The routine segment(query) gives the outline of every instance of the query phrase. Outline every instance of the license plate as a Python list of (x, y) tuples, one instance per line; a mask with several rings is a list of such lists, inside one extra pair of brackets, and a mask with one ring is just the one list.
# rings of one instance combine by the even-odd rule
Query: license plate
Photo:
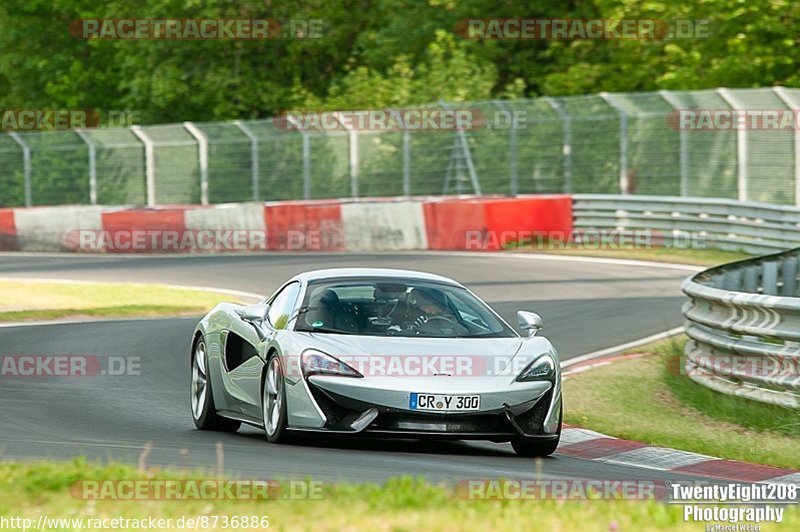
[(410, 409), (416, 410), (437, 411), (470, 411), (479, 410), (480, 406), (480, 395), (448, 395), (432, 394), (410, 393)]

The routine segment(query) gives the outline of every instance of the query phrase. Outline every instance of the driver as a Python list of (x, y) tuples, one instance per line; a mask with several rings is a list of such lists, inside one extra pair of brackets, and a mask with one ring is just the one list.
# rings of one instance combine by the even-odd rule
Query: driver
[(407, 329), (416, 334), (421, 333), (446, 336), (458, 336), (468, 333), (467, 329), (459, 323), (456, 317), (448, 305), (445, 296), (439, 291), (434, 289), (417, 287), (410, 292), (408, 298), (409, 307), (418, 315)]

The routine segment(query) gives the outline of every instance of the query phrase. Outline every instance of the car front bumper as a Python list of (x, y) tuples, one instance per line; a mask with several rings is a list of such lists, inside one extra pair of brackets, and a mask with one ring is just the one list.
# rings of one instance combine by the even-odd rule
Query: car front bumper
[[(504, 441), (521, 436), (533, 439), (548, 440), (558, 438), (561, 396), (560, 384), (547, 381), (509, 382), (509, 378), (464, 379), (441, 377), (409, 381), (392, 377), (363, 379), (323, 376), (312, 376), (303, 384), (322, 420), (318, 426), (291, 427), (295, 430), (309, 430), (333, 433), (343, 433), (398, 437), (426, 437)], [(450, 395), (481, 395), (480, 409), (475, 411), (435, 411), (414, 410), (410, 408), (410, 396), (413, 392)]]

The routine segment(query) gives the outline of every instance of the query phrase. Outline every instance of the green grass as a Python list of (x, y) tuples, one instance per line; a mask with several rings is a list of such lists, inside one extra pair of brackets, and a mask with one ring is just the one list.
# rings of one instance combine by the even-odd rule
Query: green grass
[(683, 249), (622, 247), (614, 249), (586, 249), (578, 247), (568, 247), (561, 249), (557, 248), (543, 247), (520, 246), (513, 251), (594, 257), (652, 261), (703, 266), (714, 266), (748, 258), (753, 256), (745, 253), (712, 249)]
[(653, 356), (620, 361), (568, 377), (564, 385), (565, 421), (613, 436), (640, 441), (652, 445), (676, 448), (717, 457), (789, 468), (800, 469), (800, 447), (798, 443), (800, 412), (724, 395), (702, 387), (675, 370), (683, 347), (684, 339), (671, 339), (633, 350), (637, 352), (654, 352)]
[(80, 317), (139, 317), (193, 315), (205, 313), (219, 302), (232, 300), (231, 296), (210, 292), (151, 284), (113, 283), (80, 283), (45, 281), (0, 279), (0, 322), (35, 320), (47, 320)]
[[(426, 530), (552, 530), (573, 531), (644, 530), (697, 530), (698, 523), (683, 523), (681, 506), (652, 501), (597, 500), (575, 501), (522, 500), (518, 501), (469, 500), (460, 497), (453, 488), (406, 477), (392, 479), (382, 484), (323, 484), (320, 497), (310, 500), (281, 500), (282, 489), (273, 500), (214, 500), (174, 501), (152, 500), (123, 501), (115, 500), (88, 501), (71, 495), (70, 487), (80, 480), (193, 479), (204, 478), (197, 474), (164, 470), (139, 471), (127, 465), (115, 464), (103, 466), (78, 459), (72, 462), (0, 463), (0, 515), (27, 517), (37, 521), (39, 516), (85, 518), (121, 517), (130, 518), (172, 518), (207, 516), (268, 516), (269, 530), (377, 530), (381, 531)], [(783, 525), (800, 527), (800, 509), (787, 506)]]

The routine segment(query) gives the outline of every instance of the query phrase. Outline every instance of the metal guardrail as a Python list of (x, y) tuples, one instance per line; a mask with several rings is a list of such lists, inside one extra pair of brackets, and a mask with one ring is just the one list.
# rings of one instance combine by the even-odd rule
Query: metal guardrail
[(688, 376), (700, 384), (720, 392), (800, 410), (800, 294), (798, 276), (800, 248), (791, 250), (723, 265), (699, 273), (684, 281), (681, 288), (691, 300), (684, 305), (683, 312), (686, 319), (686, 333), (690, 338), (685, 349), (684, 370)]
[(661, 196), (575, 194), (573, 208), (576, 230), (615, 230), (626, 231), (647, 230), (659, 233), (664, 239), (664, 245), (676, 247), (705, 247), (729, 250), (739, 250), (755, 254), (770, 253), (800, 246), (800, 208), (762, 203), (739, 202), (735, 200), (708, 198), (692, 198)]

